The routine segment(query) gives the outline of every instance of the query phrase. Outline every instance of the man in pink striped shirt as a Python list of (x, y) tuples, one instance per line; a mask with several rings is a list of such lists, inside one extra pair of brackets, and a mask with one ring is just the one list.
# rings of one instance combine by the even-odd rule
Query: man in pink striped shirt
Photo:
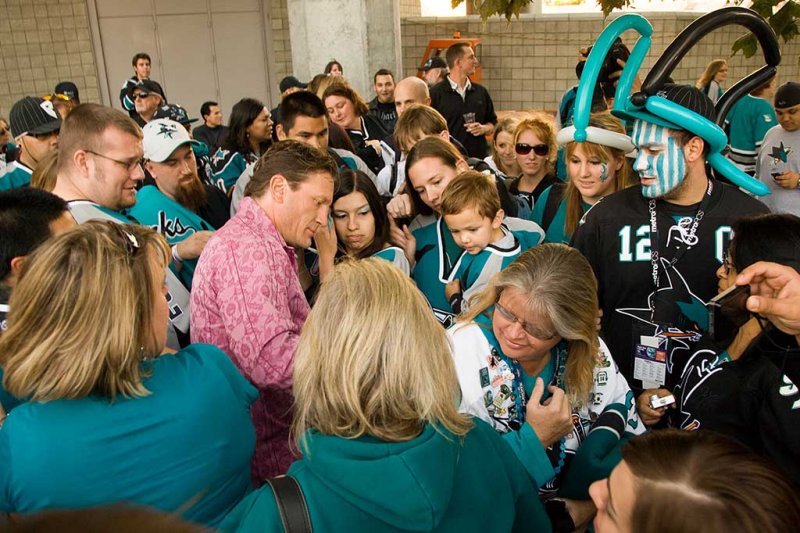
[(294, 248), (308, 248), (315, 237), (319, 245), (335, 243), (335, 235), (327, 222), (334, 189), (335, 163), (327, 154), (309, 145), (293, 141), (283, 141), (270, 148), (258, 164), (236, 215), (209, 240), (199, 260), (194, 276), (191, 299), (191, 341), (216, 345), (228, 355), (247, 379), (259, 389), (260, 395), (251, 410), (257, 441), (252, 464), (253, 480), (259, 485), (264, 478), (285, 473), (294, 458), (289, 447), (289, 428), (291, 421), (293, 359), (299, 332), (310, 310), (298, 277)]

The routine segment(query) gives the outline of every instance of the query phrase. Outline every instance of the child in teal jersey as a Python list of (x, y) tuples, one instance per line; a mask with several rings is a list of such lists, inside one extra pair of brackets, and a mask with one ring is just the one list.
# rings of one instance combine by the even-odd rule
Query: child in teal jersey
[(567, 244), (584, 213), (602, 198), (630, 185), (632, 172), (625, 155), (633, 150), (633, 145), (626, 135), (622, 122), (607, 111), (590, 115), (589, 141), (579, 142), (573, 140), (574, 127), (564, 128), (558, 135), (559, 144), (565, 145), (568, 180), (566, 185), (558, 183), (545, 190), (534, 207), (532, 219), (546, 231), (545, 241)]
[(463, 251), (458, 258), (445, 289), (446, 296), (454, 312), (459, 313), (471, 296), (486, 286), (491, 277), (513, 261), (520, 253), (537, 244), (543, 239), (544, 233), (538, 225), (530, 221), (513, 218), (504, 218), (504, 212), (500, 207), (500, 200), (492, 177), (475, 171), (468, 171), (459, 175), (448, 184), (442, 195), (441, 212), (455, 242)]

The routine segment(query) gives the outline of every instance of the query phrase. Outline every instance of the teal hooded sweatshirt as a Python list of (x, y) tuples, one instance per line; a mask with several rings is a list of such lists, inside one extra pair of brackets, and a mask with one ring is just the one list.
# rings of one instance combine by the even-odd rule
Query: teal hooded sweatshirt
[[(463, 439), (426, 427), (418, 437), (408, 442), (389, 443), (370, 437), (348, 439), (308, 432), (306, 456), (292, 465), (288, 473), (300, 483), (308, 505), (313, 529), (319, 532), (367, 531), (372, 532), (421, 531), (457, 532), (504, 532), (509, 531), (550, 532), (551, 526), (538, 497), (537, 490), (509, 446), (484, 422), (474, 419), (474, 426)], [(273, 494), (269, 486), (264, 486), (244, 499), (223, 521), (220, 530), (234, 532), (283, 532)]]

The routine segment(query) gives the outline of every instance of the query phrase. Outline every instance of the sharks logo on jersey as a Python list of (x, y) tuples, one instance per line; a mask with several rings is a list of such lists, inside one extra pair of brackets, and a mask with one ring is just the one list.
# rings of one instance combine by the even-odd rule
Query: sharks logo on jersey
[[(648, 306), (644, 308), (619, 308), (617, 312), (634, 318), (640, 325), (652, 330), (651, 335), (659, 338), (660, 349), (666, 349), (668, 370), (672, 372), (675, 356), (682, 352), (688, 352), (695, 343), (699, 341), (707, 327), (707, 310), (704, 301), (693, 293), (678, 269), (669, 265), (669, 261), (660, 258), (662, 272), (661, 287), (648, 296)], [(664, 322), (660, 321), (659, 317), (669, 317)]]

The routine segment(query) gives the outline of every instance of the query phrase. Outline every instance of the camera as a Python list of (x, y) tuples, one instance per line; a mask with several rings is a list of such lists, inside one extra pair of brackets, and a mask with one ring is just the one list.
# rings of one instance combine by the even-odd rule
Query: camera
[(675, 399), (673, 395), (663, 396), (665, 397), (659, 397), (656, 393), (650, 396), (649, 406), (653, 409), (656, 409), (670, 405), (675, 403)]
[[(626, 63), (630, 55), (630, 51), (620, 38), (617, 38), (607, 54), (599, 72), (597, 82), (602, 87), (603, 93), (606, 98), (610, 98), (614, 96), (615, 90), (615, 80), (610, 78), (611, 75), (622, 70), (623, 67), (617, 63), (618, 58)], [(576, 72), (580, 79), (585, 62), (583, 61), (576, 66)], [(589, 46), (587, 50), (587, 57), (593, 47)]]

